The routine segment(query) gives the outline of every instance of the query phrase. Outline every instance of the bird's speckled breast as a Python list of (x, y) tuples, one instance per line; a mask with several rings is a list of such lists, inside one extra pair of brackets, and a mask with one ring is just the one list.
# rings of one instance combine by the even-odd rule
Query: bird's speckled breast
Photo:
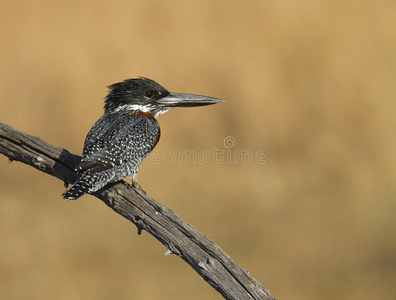
[[(155, 117), (149, 112), (138, 111), (138, 112), (129, 114), (132, 116), (144, 116), (149, 118), (153, 120), (158, 123)], [(156, 140), (151, 150), (152, 151), (158, 143), (159, 142), (161, 133), (160, 128), (158, 128), (158, 136), (157, 134)]]

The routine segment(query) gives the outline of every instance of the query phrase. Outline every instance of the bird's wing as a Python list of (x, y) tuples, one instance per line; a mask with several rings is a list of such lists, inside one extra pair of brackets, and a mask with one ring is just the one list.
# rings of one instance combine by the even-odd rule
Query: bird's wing
[(103, 171), (121, 164), (143, 158), (154, 148), (159, 136), (159, 127), (156, 120), (142, 115), (136, 115), (134, 116), (122, 114), (124, 115), (113, 116), (105, 115), (96, 122), (88, 134), (85, 143), (81, 163), (76, 167), (76, 171), (93, 173)]

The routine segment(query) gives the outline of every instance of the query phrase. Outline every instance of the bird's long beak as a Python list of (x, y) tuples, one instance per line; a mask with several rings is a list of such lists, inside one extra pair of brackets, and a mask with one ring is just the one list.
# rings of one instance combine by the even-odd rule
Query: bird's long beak
[(224, 101), (219, 99), (205, 96), (189, 94), (177, 93), (170, 93), (169, 95), (158, 100), (157, 103), (164, 106), (169, 107), (185, 107), (202, 106), (214, 104), (221, 102), (225, 102)]

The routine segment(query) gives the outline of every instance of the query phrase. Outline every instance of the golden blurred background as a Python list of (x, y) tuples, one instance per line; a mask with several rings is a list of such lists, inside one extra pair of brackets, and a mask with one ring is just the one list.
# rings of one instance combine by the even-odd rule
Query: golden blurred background
[[(144, 161), (139, 173), (139, 182), (151, 197), (172, 209), (188, 222), (210, 237), (279, 299), (396, 299), (396, 263), (396, 145), (395, 141), (396, 87), (396, 1), (278, 1), (256, 0), (227, 2), (218, 0), (182, 1), (135, 0), (95, 1), (5, 1), (1, 9), (0, 90), (0, 121), (80, 155), (86, 133), (101, 114), (107, 85), (129, 78), (144, 76), (157, 81), (171, 91), (200, 94), (226, 99), (226, 103), (208, 107), (174, 110), (158, 118), (163, 132), (156, 159)], [(0, 156), (0, 299), (223, 299), (177, 256), (163, 256), (166, 248), (145, 232), (138, 237), (136, 227), (90, 196), (68, 202), (62, 201), (63, 183), (18, 162), (7, 164), (7, 158)], [(195, 163), (182, 158), (171, 164), (164, 154), (178, 154), (191, 149), (200, 158), (209, 153), (205, 163)], [(223, 163), (210, 156), (217, 150), (224, 159)], [(235, 153), (243, 153), (245, 160), (234, 157)]]

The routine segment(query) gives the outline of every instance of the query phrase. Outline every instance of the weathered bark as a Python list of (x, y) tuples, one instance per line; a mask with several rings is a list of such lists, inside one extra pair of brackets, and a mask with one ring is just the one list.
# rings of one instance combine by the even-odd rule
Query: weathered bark
[[(176, 254), (189, 264), (200, 276), (227, 299), (274, 299), (268, 290), (264, 288), (262, 284), (252, 277), (229, 256), (215, 243), (209, 238), (182, 220), (176, 213), (155, 201), (140, 191), (135, 190), (128, 183), (121, 181), (93, 194), (113, 210), (129, 220), (138, 227), (138, 232), (145, 230), (166, 246), (167, 250), (166, 254)], [(80, 162), (80, 157), (72, 154), (64, 149), (56, 147), (38, 138), (16, 130), (4, 123), (0, 123), (0, 152), (11, 160), (16, 160), (32, 166), (39, 170), (54, 176), (67, 183), (73, 182), (76, 177), (75, 166)]]

